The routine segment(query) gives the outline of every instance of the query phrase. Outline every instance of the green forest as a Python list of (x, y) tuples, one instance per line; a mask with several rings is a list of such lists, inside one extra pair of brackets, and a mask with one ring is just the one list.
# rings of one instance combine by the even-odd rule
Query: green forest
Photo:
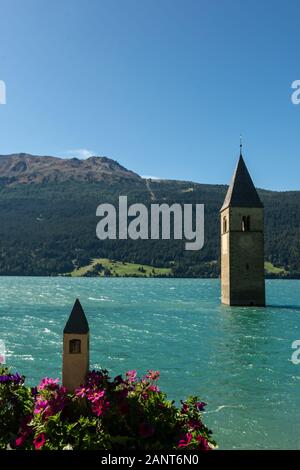
[[(0, 185), (0, 275), (65, 275), (90, 264), (92, 260), (100, 258), (149, 266), (156, 268), (169, 268), (164, 271), (157, 271), (158, 275), (180, 277), (218, 277), (220, 272), (219, 259), (220, 244), (219, 239), (219, 211), (228, 188), (224, 185), (205, 185), (182, 181), (160, 180), (145, 180), (141, 179), (134, 182), (85, 182), (72, 181), (35, 184), (19, 184), (14, 186)], [(184, 251), (184, 240), (111, 240), (101, 241), (96, 236), (96, 226), (99, 219), (96, 215), (96, 209), (100, 203), (112, 203), (118, 206), (118, 195), (128, 195), (128, 205), (135, 202), (144, 203), (147, 207), (152, 203), (196, 203), (205, 205), (205, 239), (204, 248), (199, 251)], [(259, 190), (259, 194), (265, 206), (265, 257), (268, 277), (300, 278), (300, 191), (288, 192), (279, 192)], [(106, 274), (111, 275), (108, 268)]]

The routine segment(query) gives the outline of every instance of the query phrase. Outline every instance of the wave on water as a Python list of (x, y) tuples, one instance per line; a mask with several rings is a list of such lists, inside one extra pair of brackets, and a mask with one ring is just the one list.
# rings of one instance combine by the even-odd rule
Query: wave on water
[(90, 297), (87, 298), (90, 300), (95, 301), (99, 301), (114, 302), (114, 300), (110, 298), (105, 296), (101, 296), (100, 298)]
[[(13, 357), (13, 359), (18, 359), (24, 361), (33, 361), (35, 360), (33, 356), (31, 355), (23, 355), (15, 354), (15, 353), (11, 355)], [(9, 357), (10, 355), (6, 355)]]
[(246, 406), (242, 404), (238, 404), (240, 405), (222, 405), (218, 406), (215, 410), (205, 411), (204, 414), (215, 413), (222, 411), (222, 410), (227, 408), (236, 409), (246, 409)]

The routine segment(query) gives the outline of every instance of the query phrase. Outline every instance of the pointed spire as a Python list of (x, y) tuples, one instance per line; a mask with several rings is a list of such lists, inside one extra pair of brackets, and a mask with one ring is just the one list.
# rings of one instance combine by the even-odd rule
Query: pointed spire
[(252, 180), (244, 161), (242, 154), (242, 143), (240, 143), (240, 155), (236, 169), (231, 183), (228, 189), (221, 211), (222, 211), (228, 207), (239, 207), (258, 208), (262, 208), (263, 205), (259, 197)]
[(87, 334), (89, 331), (89, 326), (84, 312), (80, 302), (78, 298), (77, 298), (73, 307), (72, 311), (66, 324), (64, 330), (64, 334)]

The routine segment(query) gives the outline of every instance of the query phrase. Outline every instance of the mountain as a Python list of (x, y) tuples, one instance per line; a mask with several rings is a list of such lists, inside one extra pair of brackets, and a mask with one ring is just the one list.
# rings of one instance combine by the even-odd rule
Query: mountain
[(37, 184), (54, 183), (59, 183), (68, 181), (89, 182), (99, 182), (104, 180), (113, 182), (126, 180), (135, 183), (142, 178), (133, 172), (126, 169), (117, 162), (106, 157), (91, 157), (85, 160), (81, 160), (77, 158), (64, 159), (50, 156), (35, 156), (23, 153), (4, 156), (0, 156), (0, 185), (9, 186), (13, 186), (19, 184), (26, 184), (33, 183)]
[[(210, 185), (184, 181), (144, 179), (106, 157), (92, 157), (86, 160), (68, 159), (47, 156), (43, 157), (24, 154), (0, 156), (0, 275), (52, 275), (70, 273), (74, 268), (88, 265), (93, 258), (109, 259), (172, 269), (173, 276), (204, 277), (215, 277), (219, 275), (219, 212), (227, 190), (227, 185)], [(99, 220), (96, 216), (96, 209), (100, 203), (118, 204), (118, 195), (127, 195), (129, 204), (140, 202), (148, 206), (152, 203), (205, 203), (205, 244), (202, 250), (195, 252), (184, 251), (184, 240), (112, 240), (100, 241), (96, 236), (96, 226)], [(281, 192), (257, 190), (265, 206), (265, 248), (269, 276), (300, 277), (300, 191)]]

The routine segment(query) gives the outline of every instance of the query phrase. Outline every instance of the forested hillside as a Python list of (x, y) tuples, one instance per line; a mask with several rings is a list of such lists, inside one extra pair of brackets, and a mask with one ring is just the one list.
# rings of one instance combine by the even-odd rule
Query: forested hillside
[[(51, 157), (38, 157), (53, 160), (56, 167), (51, 171), (51, 161), (44, 167), (35, 167), (35, 157), (23, 155), (10, 157), (0, 157), (0, 275), (51, 275), (69, 273), (77, 267), (88, 265), (92, 258), (105, 258), (159, 267), (170, 267), (173, 276), (205, 276), (214, 277), (219, 275), (219, 211), (227, 189), (226, 185), (203, 185), (190, 182), (163, 180), (146, 180), (109, 159), (101, 162), (99, 157), (83, 164), (75, 159), (69, 165), (62, 161), (63, 171), (60, 167), (62, 160)], [(118, 205), (118, 195), (127, 195), (129, 204), (136, 202), (143, 203), (148, 206), (152, 203), (205, 203), (205, 242), (203, 250), (191, 252), (184, 250), (184, 241), (143, 240), (101, 241), (96, 238), (96, 226), (99, 219), (95, 216), (98, 204), (108, 202)], [(288, 192), (277, 192), (260, 190), (259, 194), (265, 206), (265, 244), (266, 260), (276, 267), (285, 268), (280, 274), (274, 270), (274, 276), (300, 277), (300, 191)], [(3, 158), (7, 159), (5, 169), (1, 162)], [(14, 165), (9, 167), (10, 158)]]

